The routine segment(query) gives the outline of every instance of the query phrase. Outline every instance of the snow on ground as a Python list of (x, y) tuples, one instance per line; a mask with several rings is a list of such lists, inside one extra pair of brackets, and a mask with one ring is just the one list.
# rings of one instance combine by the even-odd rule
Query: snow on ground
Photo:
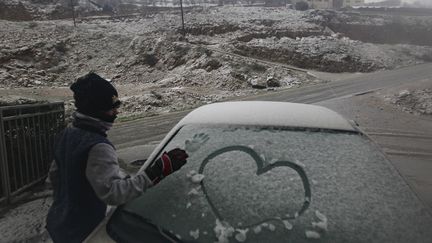
[[(313, 10), (302, 12), (284, 8), (246, 7), (203, 7), (185, 12), (187, 38), (182, 37), (178, 13), (174, 11), (155, 12), (124, 16), (103, 16), (88, 18), (78, 18), (77, 28), (70, 20), (46, 20), (13, 22), (0, 19), (0, 96), (21, 94), (30, 99), (54, 99), (66, 101), (68, 112), (73, 108), (72, 98), (68, 86), (78, 77), (92, 70), (109, 79), (118, 87), (123, 104), (121, 117), (140, 117), (193, 108), (201, 105), (240, 96), (267, 92), (271, 90), (295, 87), (320, 82), (301, 70), (292, 68), (288, 65), (309, 69), (334, 72), (366, 72), (383, 69), (390, 69), (424, 62), (432, 60), (432, 46), (415, 44), (416, 37), (397, 45), (386, 43), (393, 40), (375, 40), (373, 36), (368, 37), (369, 30), (390, 24), (395, 21), (406, 29), (415, 29), (422, 34), (432, 22), (431, 17), (415, 17), (394, 19), (389, 17), (372, 17), (332, 11), (319, 11)], [(364, 26), (356, 32), (364, 36), (354, 36), (348, 32), (338, 32), (331, 29), (359, 28), (356, 24)]]
[(47, 233), (45, 227), (45, 219), (52, 201), (52, 197), (45, 197), (21, 204), (5, 213), (6, 214), (0, 216), (0, 241), (5, 243), (20, 242), (26, 242), (39, 243), (52, 242)]
[[(0, 106), (4, 105), (33, 103), (42, 99), (65, 100), (68, 113), (74, 108), (68, 86), (79, 76), (92, 70), (113, 81), (119, 90), (123, 101), (122, 116), (149, 116), (171, 111), (182, 110), (233, 97), (320, 82), (303, 71), (287, 66), (292, 65), (303, 68), (334, 72), (365, 72), (411, 65), (432, 60), (431, 46), (408, 43), (393, 44), (362, 41), (331, 29), (326, 25), (328, 21), (359, 23), (363, 26), (379, 26), (391, 23), (389, 18), (357, 17), (332, 11), (313, 11), (299, 12), (283, 8), (258, 8), (223, 7), (219, 8), (203, 8), (199, 11), (186, 13), (187, 40), (180, 35), (178, 13), (168, 11), (162, 14), (154, 13), (143, 16), (132, 16), (121, 18), (106, 16), (95, 18), (79, 19), (76, 29), (70, 20), (23, 21), (19, 22), (0, 20)], [(44, 222), (51, 199), (44, 197), (17, 205), (0, 216), (0, 242), (50, 242), (44, 230)], [(386, 101), (410, 113), (425, 115), (432, 115), (432, 87), (400, 89), (386, 96)], [(426, 16), (419, 19), (412, 18), (399, 20), (398, 24), (417, 27), (430, 26), (431, 18)], [(215, 230), (221, 242), (228, 236), (232, 236), (235, 230), (219, 222)], [(305, 232), (306, 236), (316, 239), (317, 233)], [(293, 228), (289, 222), (284, 222), (287, 229)], [(258, 234), (262, 229), (257, 227), (253, 231)], [(327, 228), (325, 224), (319, 224), (315, 227)], [(238, 240), (243, 240), (245, 235), (239, 234)], [(189, 177), (200, 176), (193, 172)], [(197, 236), (200, 232), (191, 232)]]
[(412, 113), (418, 115), (432, 115), (432, 88), (428, 88), (424, 89), (405, 89), (391, 96), (387, 96), (386, 99), (389, 102), (401, 108), (404, 112)]

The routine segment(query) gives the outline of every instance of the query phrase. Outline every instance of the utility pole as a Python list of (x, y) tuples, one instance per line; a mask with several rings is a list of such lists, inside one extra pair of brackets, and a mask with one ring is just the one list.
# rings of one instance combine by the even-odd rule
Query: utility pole
[(76, 26), (75, 14), (74, 7), (74, 0), (70, 0), (72, 10), (72, 14), (74, 26), (75, 28)]
[(182, 33), (183, 37), (185, 37), (186, 31), (185, 32), (184, 17), (183, 8), (182, 4), (182, 0), (180, 0), (181, 17), (182, 23)]

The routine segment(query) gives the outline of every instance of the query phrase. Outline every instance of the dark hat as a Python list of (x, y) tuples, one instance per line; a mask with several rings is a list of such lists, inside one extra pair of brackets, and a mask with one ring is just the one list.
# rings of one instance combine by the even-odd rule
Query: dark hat
[(98, 75), (92, 72), (84, 76), (78, 78), (69, 88), (74, 92), (75, 105), (78, 111), (82, 113), (90, 116), (94, 116), (104, 111), (108, 111), (112, 109), (120, 106), (120, 102), (118, 98), (118, 92), (111, 83)]

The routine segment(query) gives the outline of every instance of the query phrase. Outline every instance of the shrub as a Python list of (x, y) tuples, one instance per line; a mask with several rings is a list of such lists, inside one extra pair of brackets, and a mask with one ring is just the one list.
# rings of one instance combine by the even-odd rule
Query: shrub
[(308, 3), (307, 3), (303, 1), (298, 1), (300, 2), (296, 2), (295, 5), (295, 9), (300, 11), (304, 11), (309, 9), (309, 7)]
[(30, 22), (28, 26), (31, 30), (32, 29), (38, 26), (39, 25), (35, 22)]

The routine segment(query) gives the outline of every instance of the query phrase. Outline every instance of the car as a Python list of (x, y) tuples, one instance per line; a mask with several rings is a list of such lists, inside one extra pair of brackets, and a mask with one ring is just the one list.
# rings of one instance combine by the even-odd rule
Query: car
[(138, 173), (165, 152), (175, 148), (184, 148), (189, 155), (187, 164), (136, 199), (119, 207), (90, 235), (88, 242), (309, 242), (429, 242), (432, 238), (432, 216), (378, 146), (352, 122), (331, 110), (321, 106), (281, 102), (247, 101), (236, 101), (210, 104), (197, 108), (184, 117), (166, 136), (151, 154)]

